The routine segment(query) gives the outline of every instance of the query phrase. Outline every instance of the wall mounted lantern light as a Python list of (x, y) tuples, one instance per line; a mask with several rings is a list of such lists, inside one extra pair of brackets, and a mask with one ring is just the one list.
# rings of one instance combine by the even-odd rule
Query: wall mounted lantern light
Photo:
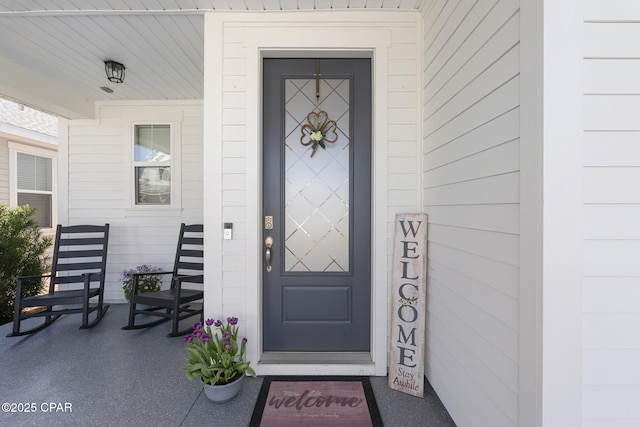
[(125, 66), (117, 61), (108, 60), (104, 62), (105, 66), (105, 70), (107, 77), (111, 82), (118, 83), (122, 83), (124, 79), (125, 75)]

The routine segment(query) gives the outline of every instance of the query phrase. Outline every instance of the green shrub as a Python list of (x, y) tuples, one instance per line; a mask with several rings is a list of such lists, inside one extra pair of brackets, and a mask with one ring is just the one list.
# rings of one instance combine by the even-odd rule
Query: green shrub
[[(0, 325), (9, 322), (13, 319), (16, 287), (14, 277), (21, 276), (41, 275), (49, 271), (45, 252), (51, 244), (51, 238), (42, 236), (38, 226), (32, 216), (34, 210), (28, 206), (12, 208), (0, 204)], [(37, 280), (23, 282), (23, 296), (34, 296), (42, 291), (42, 281)]]

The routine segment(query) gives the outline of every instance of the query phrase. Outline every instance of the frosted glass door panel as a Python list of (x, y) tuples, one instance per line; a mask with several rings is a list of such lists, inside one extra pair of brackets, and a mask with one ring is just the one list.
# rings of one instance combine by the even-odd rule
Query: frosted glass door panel
[(338, 138), (335, 143), (326, 143), (326, 150), (319, 147), (311, 158), (312, 147), (301, 145), (301, 128), (307, 121), (307, 115), (316, 108), (315, 79), (288, 79), (285, 83), (285, 220), (285, 272), (349, 272), (349, 223), (350, 177), (349, 96), (349, 79), (323, 79), (320, 83), (320, 109), (327, 112), (329, 119), (336, 121)]

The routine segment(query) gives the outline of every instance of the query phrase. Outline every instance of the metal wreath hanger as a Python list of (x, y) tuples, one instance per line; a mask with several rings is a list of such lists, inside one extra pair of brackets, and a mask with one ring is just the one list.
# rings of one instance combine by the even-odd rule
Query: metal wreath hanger
[(311, 157), (313, 157), (319, 145), (322, 149), (326, 149), (326, 143), (334, 143), (338, 140), (337, 125), (335, 121), (329, 119), (328, 113), (320, 109), (320, 61), (317, 57), (315, 64), (316, 94), (316, 105), (313, 111), (308, 114), (306, 118), (306, 123), (302, 125), (300, 142), (305, 147), (311, 145), (312, 150)]

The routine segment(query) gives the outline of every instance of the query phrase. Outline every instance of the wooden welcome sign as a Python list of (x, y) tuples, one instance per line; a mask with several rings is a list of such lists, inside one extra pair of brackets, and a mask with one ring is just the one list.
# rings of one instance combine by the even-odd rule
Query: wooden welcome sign
[(389, 387), (419, 397), (424, 397), (424, 374), (426, 311), (427, 242), (428, 215), (424, 214), (397, 214), (395, 220), (395, 240), (393, 258), (391, 342), (389, 376)]

